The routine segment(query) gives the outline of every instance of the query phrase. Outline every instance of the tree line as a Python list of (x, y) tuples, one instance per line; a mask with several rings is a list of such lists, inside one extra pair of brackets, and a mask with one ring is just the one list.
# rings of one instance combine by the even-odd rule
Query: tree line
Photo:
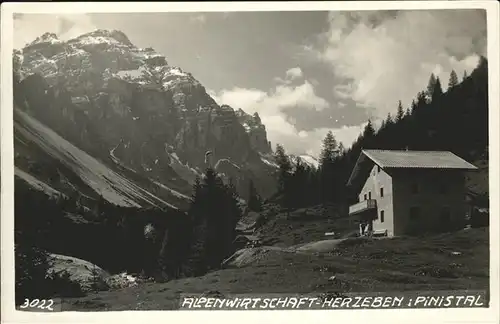
[(456, 71), (451, 71), (446, 92), (442, 90), (441, 80), (433, 74), (430, 76), (427, 88), (419, 92), (409, 106), (405, 109), (401, 101), (397, 102), (394, 115), (389, 113), (376, 131), (372, 120), (368, 120), (362, 132), (350, 148), (345, 149), (342, 143), (337, 142), (332, 131), (328, 132), (324, 139), (317, 169), (303, 164), (299, 157), (293, 162), (280, 144), (275, 145), (275, 160), (279, 167), (278, 175), (279, 181), (278, 193), (284, 206), (291, 209), (320, 204), (350, 204), (356, 201), (356, 193), (350, 192), (346, 185), (347, 180), (362, 149), (425, 150), (448, 150), (467, 160), (488, 159), (488, 66), (486, 58), (481, 57), (478, 65), (470, 75), (464, 72), (463, 80), (459, 82)]

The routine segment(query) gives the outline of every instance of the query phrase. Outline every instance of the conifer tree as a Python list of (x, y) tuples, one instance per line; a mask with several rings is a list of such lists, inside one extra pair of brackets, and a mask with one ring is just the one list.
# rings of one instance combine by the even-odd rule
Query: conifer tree
[(414, 114), (417, 107), (417, 103), (416, 103), (415, 99), (413, 99), (411, 105), (411, 112), (412, 116)]
[(397, 122), (399, 122), (403, 119), (404, 115), (404, 111), (403, 109), (401, 100), (399, 100), (398, 105), (396, 119)]
[(235, 235), (235, 226), (241, 215), (240, 214), (236, 192), (233, 186), (228, 185), (224, 185), (223, 181), (213, 169), (207, 168), (202, 181), (195, 184), (193, 199), (189, 213), (193, 219), (194, 223), (194, 227), (190, 257), (190, 266), (192, 273), (201, 274), (211, 269), (215, 269), (219, 267), (222, 260), (228, 256), (231, 252), (231, 248)]
[(326, 135), (323, 141), (322, 145), (322, 149), (320, 155), (319, 164), (319, 168), (321, 184), (321, 195), (323, 203), (329, 202), (335, 199), (335, 188), (334, 184), (335, 180), (335, 168), (334, 166), (336, 157), (338, 156), (338, 144), (331, 130)]
[(393, 119), (391, 113), (388, 113), (386, 119), (385, 118), (386, 125), (391, 124), (393, 123)]
[(320, 155), (320, 165), (323, 165), (327, 163), (333, 162), (333, 161), (337, 155), (338, 151), (338, 145), (332, 131), (328, 131), (323, 141), (322, 148)]
[(307, 188), (308, 170), (306, 166), (303, 162), (300, 157), (295, 157), (295, 169), (291, 178), (290, 193), (285, 193), (286, 205), (291, 208), (298, 208), (304, 206), (307, 202), (307, 194), (306, 196)]
[(424, 91), (420, 91), (417, 96), (416, 107), (416, 111), (418, 111), (422, 108), (427, 104), (426, 95)]
[(453, 69), (450, 74), (449, 82), (448, 83), (448, 87), (447, 91), (448, 91), (454, 87), (458, 85), (458, 77), (455, 71)]
[(190, 238), (190, 248), (189, 255), (184, 265), (184, 271), (186, 275), (190, 275), (195, 276), (201, 275), (205, 273), (207, 269), (206, 260), (205, 261), (206, 255), (207, 229), (207, 219), (198, 215), (192, 215), (195, 217), (199, 217), (199, 219), (196, 219), (193, 225), (193, 229)]
[(227, 221), (226, 216), (220, 209), (223, 207), (224, 200), (221, 194), (222, 181), (217, 174), (212, 168), (207, 168), (205, 172), (205, 176), (202, 183), (202, 202), (207, 219), (207, 234), (205, 256), (206, 264), (209, 270), (216, 266), (216, 260), (219, 260), (222, 247), (221, 241), (224, 239), (220, 232), (224, 227), (224, 221)]
[(339, 142), (338, 147), (338, 154), (339, 156), (343, 156), (345, 154), (345, 150), (346, 151), (344, 146), (342, 142)]
[(432, 98), (433, 94), (436, 84), (437, 79), (436, 78), (433, 72), (430, 77), (428, 82), (427, 89), (426, 93), (429, 99)]
[(382, 120), (381, 123), (380, 130), (379, 128), (379, 133), (383, 131), (386, 127), (386, 120)]
[(282, 192), (286, 189), (292, 170), (292, 166), (289, 158), (287, 155), (283, 146), (277, 143), (274, 156), (277, 164), (279, 168), (278, 180), (279, 186), (278, 190)]
[(365, 127), (362, 134), (363, 138), (363, 147), (365, 148), (369, 148), (374, 144), (375, 130), (373, 126), (371, 119), (369, 119), (366, 126)]
[(441, 84), (439, 77), (437, 77), (436, 80), (433, 92), (432, 93), (432, 101), (433, 101), (438, 98), (443, 94), (443, 92)]

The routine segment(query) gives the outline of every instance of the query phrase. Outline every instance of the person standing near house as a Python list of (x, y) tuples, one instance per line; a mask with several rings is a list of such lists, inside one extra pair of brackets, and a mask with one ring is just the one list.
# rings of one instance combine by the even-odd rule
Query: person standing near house
[(360, 226), (360, 235), (363, 236), (365, 235), (365, 233), (367, 225), (365, 221), (361, 221)]

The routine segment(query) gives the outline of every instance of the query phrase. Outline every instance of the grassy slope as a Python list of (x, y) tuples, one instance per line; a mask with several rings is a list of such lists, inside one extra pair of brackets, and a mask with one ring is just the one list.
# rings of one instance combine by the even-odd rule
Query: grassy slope
[[(237, 269), (226, 269), (213, 272), (201, 277), (176, 280), (165, 283), (153, 283), (115, 291), (103, 292), (76, 299), (70, 299), (65, 302), (65, 310), (125, 310), (138, 309), (151, 310), (172, 309), (176, 307), (178, 295), (182, 293), (193, 293), (217, 290), (224, 294), (252, 292), (261, 293), (283, 293), (288, 292), (316, 293), (340, 291), (347, 292), (428, 290), (443, 289), (486, 289), (489, 284), (489, 249), (488, 228), (465, 230), (455, 233), (422, 238), (402, 238), (366, 240), (360, 239), (348, 239), (339, 244), (334, 252), (323, 254), (308, 253), (270, 252), (249, 266)], [(335, 281), (327, 280), (333, 275), (337, 276)], [(451, 254), (460, 251), (460, 255)]]
[(265, 223), (259, 227), (256, 233), (266, 245), (285, 246), (289, 246), (317, 241), (333, 238), (324, 236), (326, 232), (334, 232), (341, 236), (357, 230), (356, 224), (350, 224), (347, 217), (339, 217), (341, 214), (337, 208), (316, 206), (293, 211), (288, 218), (286, 213), (280, 212), (276, 215), (272, 217)]

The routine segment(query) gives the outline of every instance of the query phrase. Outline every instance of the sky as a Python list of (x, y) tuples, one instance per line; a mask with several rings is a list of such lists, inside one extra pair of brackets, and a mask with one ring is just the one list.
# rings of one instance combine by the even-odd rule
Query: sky
[(318, 155), (321, 149), (321, 142), (328, 131), (332, 131), (338, 141), (348, 147), (358, 136), (369, 118), (376, 124), (389, 113), (394, 114), (400, 99), (406, 108), (418, 92), (425, 88), (432, 72), (440, 77), (445, 89), (452, 68), (461, 77), (466, 70), (469, 74), (476, 66), (480, 55), (486, 56), (486, 12), (481, 10), (441, 10), (396, 11), (222, 12), (61, 14), (17, 14), (14, 21), (14, 47), (20, 48), (45, 32), (54, 32), (62, 39), (68, 39), (96, 29), (114, 29), (123, 31), (136, 46), (153, 48), (165, 56), (170, 65), (178, 66), (189, 72), (204, 85), (210, 95), (219, 103), (242, 109), (249, 113), (258, 112), (265, 126), (272, 145), (282, 144), (288, 153)]

